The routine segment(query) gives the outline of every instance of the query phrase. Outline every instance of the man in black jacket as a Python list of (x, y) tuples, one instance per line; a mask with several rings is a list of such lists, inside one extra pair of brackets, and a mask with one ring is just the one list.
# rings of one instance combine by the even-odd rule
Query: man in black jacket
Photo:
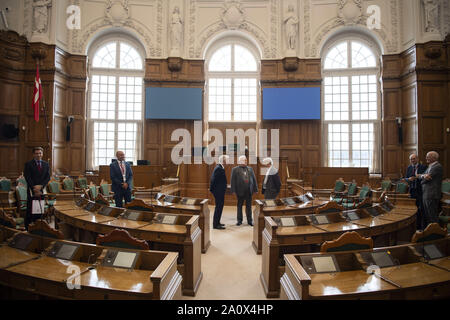
[(213, 219), (213, 229), (225, 229), (225, 225), (219, 222), (221, 218), (224, 204), (224, 199), (226, 191), (227, 185), (227, 180), (225, 172), (224, 165), (226, 165), (229, 157), (225, 155), (221, 155), (218, 160), (218, 163), (213, 172), (211, 177), (209, 189), (214, 196), (215, 200), (215, 209)]
[(33, 160), (25, 163), (24, 172), (24, 176), (27, 182), (28, 189), (27, 192), (27, 210), (25, 220), (25, 227), (28, 231), (28, 225), (32, 222), (42, 217), (42, 214), (32, 214), (32, 200), (44, 200), (43, 191), (50, 179), (50, 175), (49, 164), (42, 160), (43, 154), (43, 147), (34, 147), (33, 150)]
[(281, 182), (279, 174), (277, 169), (273, 165), (273, 160), (270, 158), (265, 158), (262, 162), (262, 164), (268, 166), (267, 172), (263, 181), (262, 190), (265, 199), (276, 199), (280, 191), (281, 186)]
[(238, 200), (237, 205), (237, 224), (239, 227), (242, 223), (243, 218), (242, 211), (242, 206), (245, 200), (246, 206), (246, 211), (247, 221), (250, 226), (253, 226), (252, 211), (252, 194), (258, 192), (258, 188), (256, 178), (253, 169), (247, 165), (247, 160), (245, 155), (240, 156), (238, 160), (239, 166), (234, 167), (231, 172), (231, 192), (236, 194)]
[(405, 179), (409, 185), (409, 190), (411, 198), (416, 199), (416, 205), (418, 209), (417, 213), (416, 226), (418, 230), (423, 230), (423, 223), (424, 225), (423, 216), (424, 208), (423, 210), (422, 189), (420, 181), (416, 177), (417, 174), (421, 174), (425, 172), (427, 168), (427, 166), (420, 163), (417, 155), (413, 153), (409, 156), (410, 164), (407, 169)]

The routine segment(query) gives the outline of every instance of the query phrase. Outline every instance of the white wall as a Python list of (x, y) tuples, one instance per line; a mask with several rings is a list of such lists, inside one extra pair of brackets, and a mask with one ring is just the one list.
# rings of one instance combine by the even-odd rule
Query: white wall
[[(297, 56), (301, 58), (316, 58), (320, 56), (320, 50), (329, 37), (343, 30), (362, 30), (376, 39), (382, 48), (383, 54), (393, 54), (401, 52), (416, 43), (421, 43), (432, 40), (442, 40), (450, 30), (450, 5), (448, 0), (438, 0), (440, 25), (438, 32), (425, 32), (424, 21), (424, 8), (421, 0), (229, 0), (225, 1), (207, 0), (53, 0), (49, 10), (49, 26), (47, 32), (38, 34), (33, 31), (33, 0), (1, 0), (0, 9), (9, 8), (7, 13), (9, 28), (25, 35), (31, 42), (38, 41), (55, 44), (67, 51), (76, 54), (85, 54), (91, 41), (105, 32), (112, 30), (121, 30), (133, 34), (145, 46), (147, 58), (166, 58), (171, 54), (170, 31), (170, 23), (174, 6), (179, 6), (183, 28), (183, 35), (179, 55), (186, 59), (202, 59), (206, 48), (211, 41), (231, 31), (241, 32), (254, 41), (260, 48), (263, 59), (278, 59), (288, 56)], [(287, 15), (289, 5), (292, 5), (299, 21), (295, 49), (288, 50), (284, 21)], [(66, 25), (67, 16), (66, 9), (68, 5), (76, 5), (80, 7), (81, 17), (81, 28), (77, 30), (69, 30)], [(374, 4), (380, 9), (381, 29), (368, 30), (367, 23), (369, 16), (366, 8)], [(4, 30), (4, 23), (0, 21), (0, 27)]]

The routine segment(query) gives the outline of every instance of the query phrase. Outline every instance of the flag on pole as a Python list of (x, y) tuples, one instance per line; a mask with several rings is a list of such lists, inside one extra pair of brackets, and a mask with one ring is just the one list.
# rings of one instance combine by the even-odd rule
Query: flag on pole
[(39, 68), (37, 64), (37, 66), (34, 89), (33, 96), (33, 100), (32, 107), (34, 111), (34, 117), (35, 121), (39, 122), (39, 100), (41, 99), (42, 95), (42, 89), (41, 82), (39, 74)]

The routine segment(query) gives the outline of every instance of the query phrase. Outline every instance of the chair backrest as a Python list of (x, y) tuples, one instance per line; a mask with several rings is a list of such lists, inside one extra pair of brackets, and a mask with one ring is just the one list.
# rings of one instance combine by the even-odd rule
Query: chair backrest
[(64, 236), (62, 232), (51, 227), (45, 220), (39, 219), (30, 224), (28, 228), (28, 232), (32, 234), (56, 239), (64, 239)]
[(450, 191), (450, 179), (446, 179), (442, 181), (442, 185), (441, 192), (444, 193), (449, 193)]
[(66, 176), (63, 181), (63, 186), (64, 190), (69, 191), (73, 191), (74, 189), (74, 182), (72, 178)]
[(18, 201), (26, 201), (27, 199), (27, 188), (24, 186), (20, 185), (16, 187), (16, 194)]
[(103, 246), (121, 248), (134, 249), (145, 250), (149, 250), (149, 246), (145, 240), (141, 240), (133, 237), (129, 234), (129, 232), (123, 229), (115, 229), (108, 234), (104, 235), (99, 235), (96, 240), (96, 244)]
[(415, 243), (420, 242), (432, 241), (434, 240), (443, 238), (447, 236), (447, 229), (445, 228), (441, 228), (438, 223), (430, 223), (422, 232), (418, 231), (416, 231), (412, 238), (411, 242)]
[(87, 188), (87, 178), (85, 177), (80, 177), (77, 179), (78, 187), (83, 189)]
[(153, 207), (145, 203), (143, 200), (139, 199), (135, 199), (130, 202), (131, 203), (124, 204), (125, 208), (132, 210), (144, 211), (153, 212)]
[(385, 178), (381, 183), (381, 190), (384, 191), (388, 191), (390, 190), (392, 186), (392, 182), (389, 177)]
[(364, 250), (373, 248), (373, 240), (369, 237), (370, 238), (365, 238), (360, 235), (354, 231), (350, 231), (352, 232), (347, 232), (343, 234), (338, 238), (332, 241), (325, 241), (321, 246), (320, 251), (321, 253), (330, 252), (348, 251), (357, 250)]
[(318, 207), (314, 210), (314, 214), (326, 213), (333, 212), (340, 212), (345, 210), (345, 208), (341, 205), (334, 201), (330, 201), (325, 204), (319, 207)]
[(16, 181), (16, 185), (18, 186), (21, 185), (25, 187), (27, 187), (27, 182), (23, 175), (22, 175), (18, 177)]
[(362, 186), (359, 194), (359, 200), (361, 201), (366, 198), (370, 196), (370, 192), (371, 192), (370, 186), (366, 184), (367, 185)]
[(96, 186), (94, 185), (90, 185), (89, 188), (90, 198), (92, 199), (96, 199), (97, 195), (98, 195), (98, 191)]
[(2, 225), (11, 228), (15, 228), (16, 226), (16, 222), (13, 217), (7, 214), (4, 210), (0, 209), (0, 225)]
[(396, 185), (396, 192), (402, 194), (406, 194), (408, 191), (408, 184), (404, 182), (398, 182)]
[(343, 179), (344, 178), (339, 178), (335, 183), (334, 192), (343, 192), (345, 189), (345, 183)]
[(104, 205), (109, 206), (109, 203), (107, 199), (105, 199), (105, 198), (100, 192), (95, 199), (95, 201), (96, 203)]
[(111, 185), (106, 183), (102, 183), (104, 184), (100, 184), (100, 188), (99, 190), (101, 194), (105, 196), (109, 196), (110, 195)]
[(11, 189), (11, 180), (4, 177), (3, 177), (1, 178), (0, 179), (0, 191), (10, 191)]
[(60, 193), (60, 191), (59, 182), (55, 180), (53, 180), (49, 182), (47, 186), (51, 194), (52, 193), (56, 193), (56, 194)]
[(348, 186), (348, 195), (351, 196), (356, 195), (357, 191), (357, 183), (353, 182)]

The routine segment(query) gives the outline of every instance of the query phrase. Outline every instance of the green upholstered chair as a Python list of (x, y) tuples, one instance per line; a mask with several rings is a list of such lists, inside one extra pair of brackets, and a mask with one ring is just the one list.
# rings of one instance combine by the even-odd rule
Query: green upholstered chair
[(20, 212), (24, 217), (27, 209), (27, 188), (21, 185), (20, 185), (16, 187), (16, 189), (17, 207), (19, 212)]
[(27, 187), (27, 182), (23, 175), (21, 175), (18, 179), (17, 177), (16, 184), (17, 186), (21, 185), (25, 187)]
[(388, 178), (387, 178), (381, 182), (381, 188), (378, 190), (383, 191), (390, 191), (392, 187), (392, 181)]
[(88, 187), (90, 196), (91, 199), (95, 200), (97, 198), (98, 190), (97, 186), (93, 185), (89, 185)]
[(412, 238), (411, 242), (413, 243), (422, 242), (432, 241), (434, 240), (441, 239), (447, 236), (447, 229), (445, 228), (441, 228), (438, 223), (431, 223), (422, 231), (416, 231)]
[(347, 197), (347, 201), (343, 201), (342, 205), (347, 209), (355, 208), (356, 206), (367, 198), (371, 195), (371, 191), (370, 186), (366, 184), (367, 185), (362, 186), (360, 190), (359, 195), (350, 197), (351, 196)]
[(67, 191), (73, 192), (75, 187), (73, 179), (69, 177), (65, 177), (63, 181), (63, 188), (66, 192)]
[(352, 232), (347, 232), (341, 235), (338, 239), (331, 241), (326, 241), (321, 245), (320, 252), (323, 253), (336, 252), (345, 251), (362, 250), (373, 249), (373, 240), (369, 237), (370, 238), (365, 238), (360, 235), (354, 231), (350, 231)]
[(57, 194), (60, 194), (61, 192), (60, 186), (60, 182), (55, 180), (51, 180), (48, 184), (47, 186), (47, 190), (49, 191), (47, 194), (48, 197), (47, 202), (48, 206), (54, 206), (54, 205), (56, 201)]
[(404, 182), (401, 181), (396, 184), (395, 192), (400, 194), (404, 194), (408, 193), (408, 184), (405, 182)]
[(108, 202), (110, 206), (115, 206), (115, 204), (113, 200), (113, 194), (111, 191), (111, 185), (107, 183), (102, 180), (99, 187), (99, 195), (103, 195), (101, 196)]
[(62, 232), (51, 227), (45, 220), (39, 219), (30, 224), (28, 228), (28, 232), (35, 235), (46, 237), (48, 238), (59, 239), (63, 240), (64, 236)]
[(444, 193), (450, 193), (450, 179), (446, 179), (442, 181), (441, 192)]
[(87, 179), (86, 177), (79, 177), (77, 180), (78, 188), (80, 189), (84, 189), (88, 188)]
[(4, 177), (0, 178), (0, 191), (7, 191), (7, 192), (11, 190), (11, 180)]
[(334, 188), (332, 192), (331, 193), (331, 199), (334, 201), (339, 203), (342, 202), (342, 198), (346, 187), (344, 180), (342, 178), (338, 178), (340, 179), (336, 180)]
[(128, 231), (121, 229), (115, 229), (108, 234), (104, 235), (99, 235), (96, 240), (96, 244), (102, 246), (121, 248), (132, 249), (145, 250), (149, 250), (149, 244), (144, 240), (137, 239), (131, 236)]

